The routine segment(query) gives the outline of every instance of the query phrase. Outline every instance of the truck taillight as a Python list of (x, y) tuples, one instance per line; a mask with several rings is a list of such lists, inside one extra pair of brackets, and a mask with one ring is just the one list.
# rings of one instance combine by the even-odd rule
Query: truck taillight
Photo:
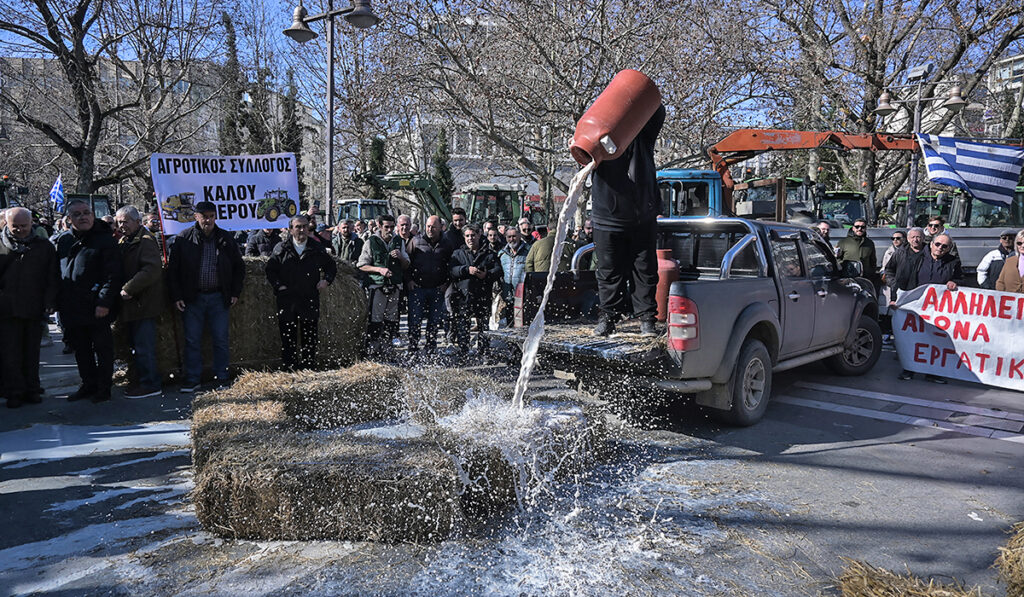
[(696, 304), (688, 298), (680, 296), (670, 296), (668, 304), (668, 346), (670, 350), (682, 352), (695, 350), (699, 348), (698, 316)]
[(523, 307), (524, 283), (519, 283), (516, 287), (514, 298), (513, 321), (513, 327), (521, 327), (524, 325), (523, 316)]

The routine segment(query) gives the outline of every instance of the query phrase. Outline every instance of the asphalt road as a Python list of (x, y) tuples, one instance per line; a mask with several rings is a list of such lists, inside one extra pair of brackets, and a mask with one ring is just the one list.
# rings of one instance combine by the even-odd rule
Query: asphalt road
[[(653, 423), (619, 428), (617, 441), (634, 451), (660, 451), (645, 463), (687, 465), (686, 501), (658, 524), (661, 536), (692, 522), (693, 509), (716, 525), (717, 537), (695, 548), (666, 549), (661, 557), (687, 564), (688, 575), (710, 578), (706, 594), (829, 595), (845, 557), (941, 580), (955, 577), (983, 589), (985, 595), (1003, 595), (991, 566), (1011, 524), (1024, 519), (1024, 481), (1019, 469), (1024, 460), (1024, 394), (957, 382), (942, 386), (920, 380), (898, 381), (899, 366), (893, 352), (885, 352), (874, 370), (862, 378), (837, 378), (816, 364), (777, 375), (773, 401), (764, 420), (749, 429), (722, 427), (691, 406), (679, 404), (660, 409)], [(106, 404), (68, 403), (61, 398), (77, 386), (73, 359), (60, 353), (58, 346), (44, 349), (44, 384), (50, 393), (42, 405), (0, 411), (0, 578), (0, 593), (88, 594), (120, 591), (177, 592), (174, 576), (202, 576), (206, 593), (233, 593), (222, 587), (243, 587), (235, 571), (242, 562), (257, 563), (266, 546), (248, 542), (223, 542), (199, 532), (188, 512), (190, 469), (186, 443), (189, 397), (169, 390), (161, 400), (128, 401), (118, 395)], [(160, 572), (144, 579), (131, 576), (146, 559), (150, 543), (159, 538)], [(176, 557), (168, 541), (188, 537), (203, 562)], [(559, 391), (561, 381), (542, 374), (535, 384), (537, 391)], [(324, 569), (318, 569), (315, 583), (308, 577), (286, 587), (323, 587)], [(656, 594), (637, 584), (627, 594)], [(724, 493), (733, 496), (715, 506), (707, 505)], [(395, 579), (412, 573), (395, 567)], [(653, 517), (666, 511), (659, 501)], [(490, 369), (507, 379), (511, 372)], [(360, 593), (356, 583), (345, 590)]]

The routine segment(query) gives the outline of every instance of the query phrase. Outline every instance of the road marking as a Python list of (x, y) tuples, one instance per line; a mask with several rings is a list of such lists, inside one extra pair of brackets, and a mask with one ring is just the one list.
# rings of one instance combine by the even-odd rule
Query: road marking
[(1013, 443), (1024, 444), (1024, 435), (998, 430), (961, 424), (949, 421), (930, 419), (880, 411), (851, 406), (795, 397), (786, 395), (776, 395), (771, 400), (780, 403), (834, 412), (931, 429), (940, 429), (974, 436), (990, 438)]
[(794, 384), (795, 386), (806, 389), (818, 390), (859, 397), (870, 398), (886, 401), (953, 411), (961, 413), (980, 415), (986, 417), (1024, 422), (1024, 414), (1020, 413), (970, 406), (959, 403), (933, 401), (886, 393), (869, 391), (839, 386), (801, 381)]

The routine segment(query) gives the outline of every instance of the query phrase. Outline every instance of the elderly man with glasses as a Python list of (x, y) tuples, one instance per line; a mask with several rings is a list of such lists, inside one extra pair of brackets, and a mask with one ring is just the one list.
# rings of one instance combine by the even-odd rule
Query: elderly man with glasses
[[(944, 227), (945, 222), (944, 218), (940, 216), (932, 216), (929, 220), (925, 230), (925, 240), (929, 245), (936, 236), (944, 234), (950, 236)], [(955, 257), (959, 257), (957, 246), (951, 239), (950, 241), (951, 245), (949, 254)]]
[(977, 280), (980, 288), (989, 289), (995, 289), (996, 282), (999, 278), (1006, 259), (1014, 255), (1014, 242), (1017, 232), (1011, 229), (1005, 229), (1000, 234), (998, 246), (983, 257), (977, 268)]
[(859, 217), (854, 222), (847, 236), (838, 242), (837, 251), (837, 256), (841, 262), (860, 262), (862, 266), (863, 276), (877, 285), (877, 261), (875, 245), (867, 236), (867, 223), (865, 219)]
[[(897, 285), (899, 289), (906, 290), (929, 284), (945, 285), (948, 290), (955, 291), (963, 275), (960, 259), (949, 252), (953, 242), (947, 233), (934, 236), (929, 245), (923, 246), (918, 258), (913, 260), (900, 260), (906, 263), (917, 263), (914, 267), (902, 267), (897, 275)], [(917, 238), (917, 229), (912, 229), (908, 235), (912, 246), (920, 242)], [(927, 374), (926, 379), (934, 383), (945, 384), (945, 379)], [(899, 379), (904, 380), (912, 379), (913, 373), (905, 369), (900, 374)], [(899, 274), (909, 274), (901, 278)]]

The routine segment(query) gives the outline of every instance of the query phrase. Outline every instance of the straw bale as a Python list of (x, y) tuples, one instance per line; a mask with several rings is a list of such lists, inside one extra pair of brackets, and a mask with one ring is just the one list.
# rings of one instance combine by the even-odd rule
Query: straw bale
[[(242, 292), (238, 302), (230, 310), (229, 332), (231, 364), (238, 368), (256, 369), (274, 367), (280, 364), (281, 349), (274, 294), (266, 280), (264, 270), (267, 259), (262, 257), (244, 257), (246, 273)], [(319, 332), (318, 359), (321, 366), (345, 366), (354, 362), (359, 355), (366, 327), (367, 311), (365, 295), (355, 277), (356, 271), (347, 263), (337, 260), (338, 272), (335, 282), (322, 292)], [(168, 301), (167, 307), (157, 319), (157, 361), (159, 369), (166, 379), (180, 371), (183, 363), (184, 335), (180, 314)], [(117, 358), (130, 362), (130, 347), (124, 325), (119, 323), (115, 328), (115, 349)], [(202, 348), (204, 364), (212, 362), (210, 339), (205, 334)]]
[(1007, 596), (1024, 596), (1024, 521), (1014, 525), (1009, 532), (1013, 534), (1005, 547), (999, 547), (999, 555), (995, 562), (995, 566), (999, 571), (999, 580), (1007, 586)]
[(384, 440), (358, 436), (350, 431), (326, 437), (312, 433), (273, 440), (262, 451), (274, 456), (257, 462), (243, 450), (233, 450), (222, 466), (210, 466), (198, 479), (194, 493), (197, 517), (206, 528), (232, 538), (301, 540), (320, 539), (414, 542), (444, 540), (464, 523), (460, 503), (461, 483), (450, 458), (425, 436)]
[(981, 597), (982, 593), (979, 587), (967, 588), (954, 579), (951, 584), (943, 584), (931, 579), (926, 582), (909, 573), (902, 575), (855, 560), (843, 558), (847, 565), (838, 579), (839, 588), (843, 597)]
[(208, 530), (230, 537), (261, 539), (364, 539), (380, 541), (419, 541), (443, 539), (467, 522), (472, 523), (509, 502), (532, 503), (552, 480), (582, 467), (603, 433), (579, 404), (539, 404), (523, 410), (511, 407), (509, 387), (467, 371), (440, 369), (411, 370), (365, 361), (337, 372), (245, 373), (228, 389), (198, 395), (193, 402), (193, 456), (196, 473), (195, 502), (199, 519)]

